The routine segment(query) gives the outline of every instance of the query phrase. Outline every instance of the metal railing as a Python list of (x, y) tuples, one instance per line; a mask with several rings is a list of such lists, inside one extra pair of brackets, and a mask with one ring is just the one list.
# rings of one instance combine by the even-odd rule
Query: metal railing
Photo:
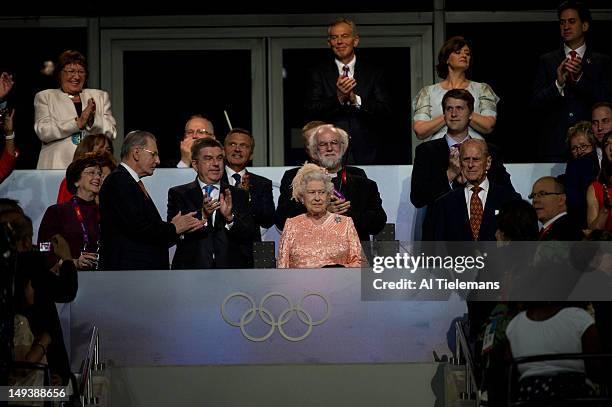
[(92, 329), (92, 333), (90, 339), (87, 354), (83, 362), (81, 370), (81, 375), (79, 387), (79, 391), (82, 407), (89, 406), (98, 404), (98, 398), (94, 395), (93, 382), (93, 372), (103, 371), (105, 368), (105, 364), (100, 362), (99, 342), (99, 329), (94, 325)]
[(474, 371), (474, 364), (469, 345), (464, 330), (462, 321), (458, 321), (455, 323), (456, 343), (456, 348), (454, 360), (455, 364), (460, 365), (464, 360), (465, 374), (465, 391), (460, 393), (460, 399), (465, 400), (476, 400), (476, 405), (480, 405), (480, 395)]

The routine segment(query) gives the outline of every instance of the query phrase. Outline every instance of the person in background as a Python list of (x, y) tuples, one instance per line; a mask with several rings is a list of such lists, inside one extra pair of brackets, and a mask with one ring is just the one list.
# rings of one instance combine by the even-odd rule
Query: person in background
[(612, 185), (612, 132), (605, 135), (602, 141), (603, 155), (601, 163), (601, 169), (597, 180), (593, 181), (587, 190), (587, 221), (588, 229), (593, 230), (612, 230), (612, 214), (610, 210), (612, 207), (609, 190)]
[(533, 109), (530, 113), (541, 126), (533, 133), (538, 135), (538, 150), (540, 162), (564, 162), (566, 149), (564, 143), (567, 129), (578, 122), (591, 119), (591, 108), (597, 102), (612, 102), (612, 68), (609, 56), (593, 52), (591, 45), (587, 40), (587, 35), (591, 28), (591, 14), (584, 4), (577, 1), (569, 0), (562, 3), (557, 9), (560, 33), (563, 44), (561, 48), (547, 53), (540, 57), (533, 91), (532, 102)]
[(334, 59), (329, 59), (313, 70), (307, 93), (305, 105), (306, 114), (310, 120), (323, 120), (347, 131), (352, 136), (351, 149), (348, 153), (348, 162), (356, 164), (376, 164), (377, 150), (380, 139), (385, 139), (381, 131), (391, 114), (391, 103), (386, 80), (382, 70), (372, 64), (365, 58), (357, 58), (355, 50), (360, 40), (356, 24), (351, 20), (339, 17), (328, 26), (328, 43), (334, 55)]
[(172, 159), (167, 159), (162, 162), (160, 166), (166, 168), (192, 168), (191, 163), (191, 149), (196, 139), (198, 139), (207, 137), (216, 139), (212, 122), (205, 117), (199, 114), (195, 114), (190, 117), (185, 124), (183, 137), (180, 143), (180, 159), (176, 162), (176, 157)]
[(252, 159), (255, 144), (255, 140), (252, 134), (247, 130), (238, 128), (234, 128), (229, 132), (224, 141), (225, 164), (225, 169), (222, 180), (232, 186), (245, 190), (249, 195), (249, 202), (256, 229), (253, 236), (255, 241), (259, 241), (261, 237), (260, 228), (266, 229), (274, 225), (274, 219), (275, 209), (272, 188), (272, 181), (262, 176), (253, 173), (247, 170), (247, 165)]
[[(112, 165), (109, 165), (105, 174), (103, 174), (103, 178), (116, 168), (117, 164), (115, 159), (111, 156), (114, 154), (114, 148), (111, 140), (106, 136), (102, 134), (88, 135), (80, 142), (75, 151), (73, 158), (73, 162), (78, 159), (85, 157), (88, 153), (101, 154), (99, 155), (106, 153), (106, 162), (112, 161)], [(72, 198), (73, 194), (67, 189), (66, 178), (64, 178), (60, 184), (57, 200), (58, 204), (66, 202)]]
[(6, 179), (12, 172), (15, 167), (16, 159), (19, 155), (15, 145), (14, 120), (14, 109), (8, 108), (6, 98), (12, 89), (14, 83), (13, 76), (3, 71), (0, 75), (0, 129), (4, 138), (4, 143), (2, 151), (0, 154), (0, 183)]
[(609, 133), (612, 129), (612, 103), (608, 102), (598, 102), (591, 108), (591, 118), (592, 130), (597, 141), (597, 155), (600, 163), (603, 155), (601, 143), (605, 134)]
[(587, 228), (586, 220), (587, 208), (586, 195), (588, 187), (598, 176), (600, 169), (600, 161), (597, 156), (596, 147), (600, 149), (593, 133), (591, 123), (587, 121), (582, 121), (568, 129), (567, 136), (567, 141), (570, 153), (570, 158), (566, 166), (565, 174), (560, 177), (565, 187), (567, 211), (572, 218), (575, 224), (580, 226), (581, 230)]
[(474, 97), (474, 105), (468, 130), (468, 134), (474, 138), (482, 138), (482, 135), (489, 134), (493, 131), (496, 123), (497, 105), (499, 98), (488, 84), (467, 80), (466, 71), (470, 68), (472, 61), (472, 51), (470, 45), (463, 37), (455, 36), (446, 41), (438, 53), (437, 75), (444, 80), (438, 83), (424, 87), (417, 94), (413, 103), (413, 130), (419, 140), (432, 140), (444, 137), (448, 128), (442, 110), (442, 98), (450, 89), (465, 89)]
[(287, 220), (279, 245), (279, 257), (277, 263), (277, 268), (310, 268), (333, 267), (362, 267), (362, 254), (360, 240), (351, 218), (343, 215), (331, 213), (328, 209), (330, 205), (332, 192), (334, 187), (329, 176), (324, 169), (314, 164), (305, 164), (296, 175), (292, 183), (293, 198), (303, 203), (306, 208), (306, 213)]
[(107, 92), (101, 90), (84, 88), (88, 73), (86, 59), (82, 54), (76, 51), (68, 50), (60, 55), (56, 70), (56, 75), (60, 85), (59, 89), (48, 89), (37, 93), (34, 100), (35, 114), (35, 131), (42, 144), (38, 162), (37, 169), (66, 169), (71, 162), (77, 146), (86, 135), (102, 133), (112, 139), (116, 138), (116, 123), (111, 111), (110, 97)]

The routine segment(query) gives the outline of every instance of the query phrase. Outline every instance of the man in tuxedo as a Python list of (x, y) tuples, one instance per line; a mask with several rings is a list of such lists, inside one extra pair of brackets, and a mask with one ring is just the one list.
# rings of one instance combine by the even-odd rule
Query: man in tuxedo
[(251, 133), (247, 130), (239, 128), (234, 128), (227, 135), (224, 142), (225, 158), (226, 162), (225, 167), (225, 171), (222, 180), (230, 185), (247, 191), (249, 198), (249, 202), (256, 230), (255, 240), (260, 241), (261, 237), (259, 228), (270, 228), (274, 223), (274, 217), (275, 209), (272, 190), (272, 181), (262, 176), (247, 171), (246, 167), (249, 161), (251, 161), (255, 145), (255, 140)]
[(539, 134), (539, 160), (545, 162), (565, 162), (565, 149), (564, 142), (567, 129), (579, 121), (591, 119), (591, 107), (597, 102), (610, 102), (612, 98), (612, 68), (609, 56), (593, 52), (587, 45), (585, 39), (591, 24), (591, 16), (589, 11), (582, 3), (570, 0), (562, 3), (558, 9), (558, 14), (563, 47), (559, 49), (545, 54), (540, 57), (538, 70), (535, 81), (532, 102), (538, 116), (538, 122), (542, 124)]
[(543, 224), (540, 234), (540, 240), (545, 241), (557, 240), (562, 241), (579, 241), (584, 237), (580, 228), (567, 213), (566, 198), (564, 185), (556, 178), (551, 176), (545, 176), (537, 180), (532, 187), (532, 192), (529, 196), (536, 211), (539, 221)]
[[(310, 154), (320, 166), (324, 167), (332, 177), (334, 190), (328, 210), (333, 213), (343, 214), (352, 218), (361, 241), (370, 241), (370, 235), (377, 234), (384, 228), (387, 219), (376, 183), (366, 177), (362, 169), (351, 167), (343, 166), (342, 161), (349, 142), (348, 134), (340, 128), (329, 124), (319, 126), (309, 141), (309, 148)], [(304, 205), (291, 199), (291, 190), (290, 186), (299, 168), (286, 171), (281, 182), (281, 194), (276, 214), (276, 223), (281, 231), (287, 218), (296, 216), (306, 212)]]
[[(422, 240), (433, 240), (432, 206), (436, 199), (454, 189), (462, 189), (465, 182), (461, 172), (461, 164), (459, 158), (459, 146), (471, 138), (468, 134), (469, 123), (474, 106), (474, 97), (466, 90), (454, 89), (447, 92), (442, 100), (444, 119), (448, 129), (445, 137), (419, 144), (416, 149), (411, 182), (410, 200), (416, 208), (428, 207), (422, 227)], [(491, 157), (491, 165), (488, 171), (488, 178), (498, 184), (506, 186), (513, 190), (509, 175), (501, 161), (494, 146), (488, 145), (488, 150)]]
[(435, 240), (444, 241), (495, 241), (496, 223), (495, 215), (504, 204), (513, 200), (521, 200), (520, 195), (510, 188), (490, 181), (486, 175), (491, 166), (492, 159), (488, 151), (487, 143), (482, 140), (470, 139), (461, 144), (460, 151), (461, 175), (466, 182), (464, 187), (455, 189), (438, 199), (434, 205), (433, 215)]
[(191, 149), (195, 140), (206, 137), (215, 138), (214, 129), (212, 122), (200, 114), (196, 114), (191, 116), (188, 120), (185, 125), (183, 136), (180, 145), (180, 158), (177, 162), (175, 157), (162, 163), (162, 167), (173, 168), (191, 168)]
[(323, 120), (334, 124), (351, 134), (352, 140), (348, 159), (350, 163), (361, 164), (372, 164), (376, 163), (377, 139), (381, 137), (380, 131), (391, 112), (391, 105), (382, 70), (374, 67), (361, 59), (357, 60), (355, 50), (359, 43), (359, 36), (354, 22), (343, 17), (331, 23), (328, 28), (328, 43), (335, 56), (334, 60), (330, 60), (319, 66), (313, 71), (305, 105), (307, 116), (311, 119)]
[(108, 270), (129, 270), (168, 269), (169, 263), (168, 248), (174, 244), (180, 235), (196, 231), (204, 224), (194, 216), (195, 212), (178, 213), (166, 222), (162, 220), (154, 203), (145, 188), (142, 178), (152, 175), (160, 161), (156, 140), (153, 134), (143, 131), (131, 131), (125, 138), (121, 151), (121, 164), (105, 179), (100, 192), (101, 237), (101, 260), (102, 268)]
[(216, 139), (204, 138), (195, 141), (192, 148), (192, 166), (197, 173), (196, 179), (189, 183), (171, 188), (168, 192), (168, 219), (172, 219), (178, 213), (195, 211), (205, 224), (204, 228), (187, 235), (178, 241), (172, 264), (172, 269), (237, 268), (248, 268), (253, 266), (252, 247), (254, 233), (253, 218), (250, 211), (248, 194), (245, 190), (231, 186), (222, 181), (224, 166), (224, 148)]

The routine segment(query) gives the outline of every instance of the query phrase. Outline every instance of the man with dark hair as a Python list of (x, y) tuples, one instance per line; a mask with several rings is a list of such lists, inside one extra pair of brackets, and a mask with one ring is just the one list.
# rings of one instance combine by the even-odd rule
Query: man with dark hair
[(599, 162), (601, 162), (603, 152), (601, 144), (603, 138), (608, 132), (612, 131), (612, 103), (606, 102), (598, 102), (591, 108), (591, 124), (593, 133), (597, 141), (597, 145), (596, 149)]
[[(356, 168), (350, 170), (342, 165), (343, 156), (348, 148), (349, 139), (348, 134), (342, 129), (329, 124), (319, 126), (314, 134), (309, 140), (309, 145), (310, 156), (331, 175), (334, 189), (328, 209), (331, 213), (336, 213), (351, 217), (361, 240), (366, 241), (370, 240), (370, 236), (379, 233), (384, 227), (387, 219), (376, 183), (355, 171)], [(287, 218), (296, 216), (306, 212), (305, 205), (291, 199), (291, 191), (288, 185), (282, 186), (292, 182), (298, 169), (293, 169), (286, 172), (281, 183), (281, 195), (276, 214), (277, 226), (282, 229)]]
[(355, 52), (360, 40), (355, 22), (341, 17), (328, 25), (328, 43), (335, 56), (334, 61), (330, 60), (319, 66), (313, 71), (305, 105), (307, 116), (311, 119), (325, 120), (347, 131), (352, 136), (349, 162), (356, 164), (375, 164), (377, 155), (377, 140), (382, 136), (379, 132), (386, 119), (391, 113), (391, 104), (382, 71), (357, 58)]
[(154, 135), (145, 131), (131, 131), (126, 137), (121, 149), (121, 162), (117, 169), (108, 176), (102, 186), (100, 193), (101, 233), (102, 240), (101, 249), (102, 268), (108, 270), (126, 270), (169, 269), (168, 248), (174, 244), (180, 235), (200, 229), (204, 224), (195, 217), (196, 211), (184, 214), (178, 213), (168, 223), (162, 220), (154, 203), (145, 188), (141, 178), (152, 175), (159, 162), (159, 155)]
[(546, 176), (538, 179), (534, 184), (532, 188), (532, 192), (529, 197), (536, 212), (539, 220), (543, 225), (539, 236), (539, 240), (548, 241), (554, 240), (567, 241), (579, 241), (584, 237), (580, 228), (567, 213), (566, 197), (564, 185), (556, 178), (551, 176)]
[(545, 54), (540, 57), (538, 70), (535, 81), (532, 101), (538, 120), (542, 127), (539, 131), (539, 160), (543, 162), (563, 162), (565, 158), (565, 135), (568, 128), (579, 121), (591, 119), (591, 107), (595, 102), (612, 101), (612, 67), (608, 56), (593, 52), (586, 44), (585, 39), (591, 25), (591, 16), (589, 11), (582, 3), (570, 0), (562, 3), (558, 9), (558, 14), (563, 47), (559, 49)]
[[(445, 122), (448, 128), (446, 137), (419, 144), (416, 149), (411, 182), (411, 201), (416, 208), (428, 206), (422, 228), (422, 240), (433, 240), (433, 226), (431, 205), (440, 197), (450, 191), (462, 187), (466, 181), (462, 175), (459, 157), (459, 147), (466, 141), (471, 139), (468, 133), (469, 124), (474, 104), (473, 96), (467, 90), (454, 89), (447, 92), (442, 99), (442, 105)], [(497, 155), (496, 150), (489, 144), (488, 149), (492, 160), (491, 167), (488, 171), (488, 178), (498, 184), (507, 186), (513, 189), (509, 175)]]
[(168, 192), (168, 221), (182, 212), (196, 212), (198, 217), (205, 223), (205, 227), (198, 231), (185, 236), (178, 242), (176, 251), (172, 264), (172, 269), (211, 268), (253, 268), (252, 246), (255, 229), (248, 199), (248, 194), (245, 190), (229, 185), (222, 180), (224, 165), (224, 147), (215, 139), (205, 138), (195, 141), (192, 147), (192, 167), (197, 173), (196, 179), (189, 183), (171, 188)]
[(247, 165), (252, 159), (253, 153), (255, 146), (255, 140), (251, 133), (247, 130), (239, 128), (234, 128), (229, 132), (224, 141), (225, 159), (226, 163), (225, 168), (225, 172), (222, 179), (226, 183), (237, 188), (247, 191), (249, 198), (249, 202), (256, 229), (254, 237), (256, 241), (261, 241), (261, 236), (259, 228), (270, 228), (274, 223), (274, 215), (275, 209), (272, 188), (272, 181), (262, 176), (253, 173), (247, 170)]

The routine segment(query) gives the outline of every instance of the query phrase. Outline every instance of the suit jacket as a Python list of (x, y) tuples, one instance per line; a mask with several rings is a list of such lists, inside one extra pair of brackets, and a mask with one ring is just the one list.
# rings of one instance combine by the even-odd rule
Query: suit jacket
[(540, 161), (553, 162), (564, 162), (567, 156), (566, 137), (567, 129), (579, 121), (591, 119), (591, 107), (597, 102), (612, 101), (612, 66), (607, 55), (592, 52), (588, 45), (582, 63), (582, 75), (578, 83), (566, 82), (564, 89), (564, 97), (560, 94), (556, 86), (556, 69), (565, 58), (565, 53), (563, 48), (542, 55), (539, 60), (539, 65), (535, 81), (532, 102), (537, 111), (538, 121), (542, 125), (539, 131), (539, 147)]
[[(221, 182), (221, 190), (229, 188), (232, 196), (232, 211), (234, 215), (234, 222), (230, 229), (226, 229), (226, 221), (218, 210), (215, 216), (214, 226), (211, 221), (203, 228), (197, 231), (185, 234), (183, 239), (178, 241), (172, 264), (173, 269), (237, 268), (249, 268), (253, 267), (252, 245), (254, 234), (253, 218), (250, 209), (248, 192)], [(189, 183), (171, 188), (168, 192), (168, 209), (167, 216), (170, 220), (180, 211), (185, 214), (196, 210), (200, 219), (203, 199), (203, 194), (197, 179)]]
[[(463, 185), (454, 182), (451, 189), (446, 174), (448, 166), (450, 150), (445, 137), (419, 144), (416, 149), (411, 180), (411, 189), (410, 200), (416, 208), (428, 207), (423, 224), (422, 240), (433, 240), (433, 227), (431, 205), (439, 198), (453, 189), (462, 189)], [(494, 145), (488, 144), (492, 160), (491, 167), (488, 172), (487, 176), (490, 181), (507, 187), (514, 191), (509, 174), (504, 166)]]
[[(433, 206), (434, 240), (439, 241), (473, 241), (464, 188), (457, 188), (438, 199)], [(521, 196), (512, 189), (489, 181), (489, 189), (484, 207), (483, 216), (478, 238), (479, 241), (495, 241), (496, 223), (496, 211), (499, 211), (503, 205), (513, 200), (520, 200)]]
[(95, 116), (93, 126), (80, 130), (75, 120), (77, 113), (73, 102), (67, 94), (58, 89), (48, 89), (37, 93), (34, 100), (35, 114), (35, 131), (42, 144), (38, 162), (37, 169), (66, 169), (71, 162), (78, 143), (81, 137), (90, 134), (104, 134), (112, 139), (116, 138), (116, 122), (112, 115), (110, 99), (107, 92), (95, 89), (83, 89), (80, 95), (83, 110), (87, 105), (87, 101), (92, 97), (96, 104)]
[(305, 104), (306, 115), (311, 120), (322, 120), (333, 124), (347, 131), (351, 138), (350, 151), (356, 164), (375, 164), (376, 158), (377, 140), (382, 137), (381, 131), (384, 127), (386, 120), (391, 114), (391, 104), (383, 71), (370, 65), (366, 61), (356, 58), (354, 77), (357, 83), (355, 93), (361, 97), (361, 107), (340, 104), (337, 97), (336, 84), (339, 73), (335, 61), (331, 59), (317, 67), (313, 70)]
[[(274, 223), (275, 208), (272, 187), (272, 181), (262, 176), (252, 173), (247, 170), (248, 178), (248, 195), (250, 207), (256, 234), (253, 236), (256, 241), (261, 241), (261, 235), (259, 227), (266, 228), (270, 228)], [(222, 178), (223, 182), (229, 184), (226, 172)]]
[(102, 241), (101, 250), (101, 267), (106, 270), (128, 270), (169, 269), (168, 248), (175, 243), (177, 237), (175, 225), (163, 221), (153, 201), (145, 195), (131, 175), (123, 166), (119, 165), (104, 181), (100, 194), (101, 232)]
[[(382, 206), (382, 201), (376, 183), (365, 176), (365, 172), (359, 168), (347, 166), (347, 182), (340, 187), (341, 181), (340, 174), (332, 180), (336, 189), (341, 191), (344, 196), (351, 202), (351, 207), (345, 215), (351, 217), (361, 241), (370, 241), (370, 236), (379, 233), (386, 224), (387, 216)], [(301, 203), (291, 199), (291, 183), (300, 168), (295, 168), (286, 171), (281, 181), (281, 193), (276, 213), (276, 224), (279, 230), (283, 230), (286, 219), (306, 213), (306, 207)]]
[(599, 161), (595, 150), (593, 152), (576, 159), (570, 160), (567, 164), (565, 173), (562, 178), (565, 188), (567, 200), (566, 199), (568, 213), (581, 228), (586, 228), (586, 217), (587, 211), (586, 194), (588, 187), (598, 176), (600, 169)]
[(540, 238), (541, 241), (580, 241), (584, 238), (584, 234), (582, 233), (581, 229), (569, 215), (564, 215), (554, 221), (550, 227)]

